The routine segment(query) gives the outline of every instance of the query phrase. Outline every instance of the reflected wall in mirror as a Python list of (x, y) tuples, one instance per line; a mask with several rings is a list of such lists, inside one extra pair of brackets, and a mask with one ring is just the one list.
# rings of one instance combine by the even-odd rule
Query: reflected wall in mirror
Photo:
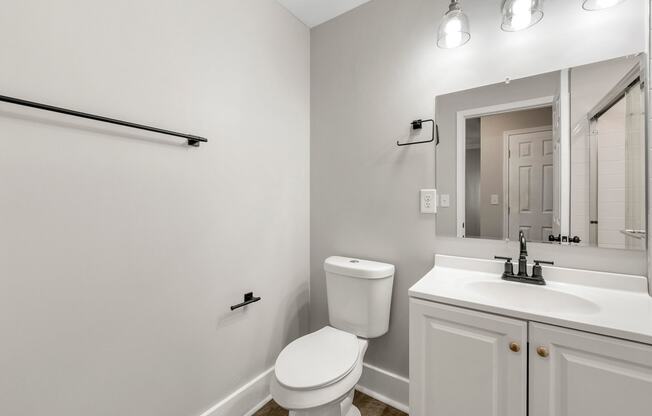
[(646, 147), (644, 89), (646, 56), (640, 54), (443, 95), (436, 98), (436, 118), (442, 139), (437, 149), (437, 189), (440, 197), (437, 224), (438, 235), (475, 238), (516, 240), (521, 230), (531, 242), (562, 242), (609, 248), (644, 250), (646, 233)]

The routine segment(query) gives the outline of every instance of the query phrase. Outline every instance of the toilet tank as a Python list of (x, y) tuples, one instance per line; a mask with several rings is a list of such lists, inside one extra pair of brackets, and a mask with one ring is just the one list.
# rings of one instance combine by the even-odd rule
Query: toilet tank
[(388, 330), (392, 292), (395, 269), (394, 265), (358, 259), (334, 256), (325, 260), (324, 265), (326, 278), (329, 318), (331, 326), (364, 338), (373, 338), (383, 336)]

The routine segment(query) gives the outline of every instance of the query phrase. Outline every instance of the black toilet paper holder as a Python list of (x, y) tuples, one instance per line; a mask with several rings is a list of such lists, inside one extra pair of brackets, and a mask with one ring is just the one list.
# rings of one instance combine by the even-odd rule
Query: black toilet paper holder
[(245, 294), (244, 295), (244, 300), (242, 303), (235, 305), (231, 306), (231, 311), (238, 309), (251, 304), (257, 302), (261, 300), (261, 297), (254, 297), (254, 296), (253, 292), (249, 292)]

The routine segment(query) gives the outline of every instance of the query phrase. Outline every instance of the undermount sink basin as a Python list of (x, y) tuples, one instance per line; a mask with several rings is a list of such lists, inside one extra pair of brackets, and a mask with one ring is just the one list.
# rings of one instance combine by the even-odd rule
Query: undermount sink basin
[(572, 294), (566, 293), (544, 286), (533, 286), (523, 283), (508, 282), (502, 281), (474, 281), (467, 284), (468, 289), (480, 297), (493, 303), (502, 304), (506, 302), (517, 307), (524, 309), (535, 309), (541, 311), (546, 311), (581, 314), (590, 314), (599, 312), (599, 307), (594, 303), (581, 297)]

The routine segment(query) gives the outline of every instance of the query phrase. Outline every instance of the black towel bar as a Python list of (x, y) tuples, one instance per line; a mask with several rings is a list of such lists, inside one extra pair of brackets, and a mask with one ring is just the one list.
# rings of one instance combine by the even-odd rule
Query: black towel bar
[(161, 134), (179, 137), (186, 139), (189, 146), (199, 147), (200, 142), (208, 142), (206, 138), (153, 127), (101, 116), (53, 106), (17, 98), (0, 95), (0, 101), (17, 105), (24, 106), (57, 113), (113, 124), (153, 132)]

